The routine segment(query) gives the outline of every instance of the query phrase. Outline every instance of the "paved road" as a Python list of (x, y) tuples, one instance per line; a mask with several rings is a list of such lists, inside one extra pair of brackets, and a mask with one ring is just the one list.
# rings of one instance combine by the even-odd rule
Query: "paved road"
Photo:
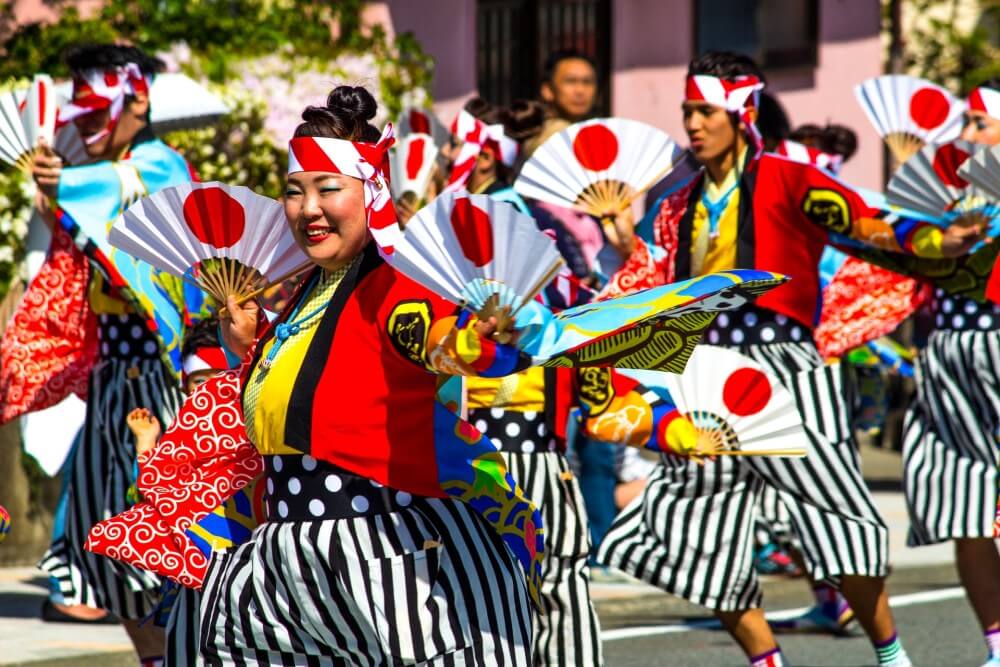
[[(738, 667), (746, 664), (741, 653), (723, 631), (704, 627), (714, 623), (703, 611), (666, 596), (644, 596), (601, 601), (600, 612), (605, 628), (605, 645), (607, 667), (674, 666)], [(902, 639), (915, 666), (979, 667), (985, 658), (985, 648), (975, 620), (958, 585), (952, 566), (933, 566), (908, 569), (897, 573), (890, 581), (890, 590)], [(852, 637), (838, 638), (816, 634), (782, 634), (779, 639), (787, 658), (797, 667), (815, 667), (874, 664), (874, 654), (868, 641), (855, 626)], [(810, 600), (803, 583), (782, 582), (768, 586), (768, 610), (788, 610), (808, 604)]]

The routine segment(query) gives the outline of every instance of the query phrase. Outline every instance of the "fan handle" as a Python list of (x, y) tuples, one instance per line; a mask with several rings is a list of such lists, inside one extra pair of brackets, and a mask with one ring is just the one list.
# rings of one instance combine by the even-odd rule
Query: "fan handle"
[[(314, 265), (310, 262), (306, 263), (269, 283), (243, 296), (236, 299), (236, 305), (241, 305), (255, 298), (270, 288), (294, 277), (309, 269)], [(219, 311), (219, 319), (228, 317), (228, 311), (225, 305)]]

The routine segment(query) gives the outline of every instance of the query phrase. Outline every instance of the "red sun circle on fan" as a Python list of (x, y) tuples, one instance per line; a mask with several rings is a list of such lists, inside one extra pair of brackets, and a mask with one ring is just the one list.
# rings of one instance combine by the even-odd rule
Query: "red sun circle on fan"
[(743, 417), (758, 413), (766, 407), (772, 396), (771, 382), (763, 372), (752, 368), (741, 368), (732, 373), (725, 382), (723, 389), (723, 403), (732, 414)]
[(954, 144), (946, 144), (941, 146), (935, 151), (932, 165), (934, 171), (942, 182), (952, 187), (964, 189), (969, 183), (958, 175), (958, 170), (969, 157), (969, 153), (962, 150)]
[(927, 130), (932, 130), (940, 126), (947, 120), (952, 105), (949, 99), (941, 90), (927, 87), (916, 91), (910, 99), (909, 111), (911, 119), (921, 128)]
[(573, 144), (573, 152), (580, 164), (586, 169), (593, 171), (601, 171), (610, 167), (618, 157), (619, 148), (617, 139), (614, 133), (604, 125), (598, 123), (581, 128), (574, 139)]
[(418, 137), (409, 142), (405, 166), (407, 178), (412, 180), (416, 178), (424, 162), (424, 153), (426, 141), (423, 137)]
[(492, 227), (489, 215), (483, 210), (474, 206), (469, 197), (455, 198), (450, 218), (453, 230), (458, 240), (463, 253), (475, 266), (481, 267), (493, 260), (494, 253), (492, 233)]
[(220, 248), (226, 248), (232, 246), (242, 238), (245, 227), (245, 214), (243, 206), (234, 198), (217, 186), (192, 190), (185, 200), (183, 206), (184, 219), (189, 228), (200, 242)]

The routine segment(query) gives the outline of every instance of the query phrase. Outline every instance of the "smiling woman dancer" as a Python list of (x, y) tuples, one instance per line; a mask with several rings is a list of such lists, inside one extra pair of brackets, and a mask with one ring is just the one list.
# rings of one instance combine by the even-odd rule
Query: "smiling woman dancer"
[(456, 308), (393, 270), (380, 258), (375, 242), (395, 219), (387, 193), (385, 155), (392, 139), (369, 124), (377, 109), (373, 97), (361, 87), (340, 86), (332, 91), (325, 107), (308, 107), (292, 141), (284, 212), (295, 240), (316, 266), (278, 320), (279, 324), (254, 343), (260, 312), (255, 304), (227, 304), (232, 317), (223, 321), (222, 333), (231, 352), (250, 355), (242, 386), (247, 435), (266, 459), (267, 518), (249, 542), (212, 560), (206, 579), (202, 612), (202, 646), (207, 664), (447, 664), (468, 665), (529, 664), (531, 640), (529, 598), (521, 567), (486, 522), (464, 502), (401, 493), (374, 481), (416, 475), (428, 462), (420, 460), (434, 434), (435, 375), (427, 372), (434, 334), (452, 332), (484, 353), (464, 369), (468, 373), (507, 375), (521, 361), (516, 349), (492, 342), (490, 322), (455, 327)]

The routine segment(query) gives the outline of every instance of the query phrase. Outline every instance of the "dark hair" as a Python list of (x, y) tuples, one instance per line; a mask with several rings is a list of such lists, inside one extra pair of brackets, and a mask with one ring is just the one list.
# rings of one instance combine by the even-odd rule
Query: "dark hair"
[(218, 327), (219, 323), (216, 317), (210, 317), (195, 324), (191, 329), (187, 331), (183, 339), (182, 348), (182, 358), (187, 357), (195, 353), (199, 350), (207, 348), (220, 347), (220, 342), (218, 336)]
[(88, 69), (105, 69), (123, 66), (129, 63), (136, 63), (144, 75), (151, 76), (163, 70), (165, 66), (164, 62), (158, 58), (147, 54), (139, 48), (132, 46), (109, 44), (82, 44), (69, 49), (65, 56), (65, 61), (72, 74), (77, 75)]
[(551, 82), (559, 65), (564, 61), (569, 60), (582, 60), (588, 63), (594, 71), (596, 76), (598, 72), (597, 64), (590, 56), (576, 49), (560, 49), (549, 54), (544, 63), (542, 73), (542, 81), (547, 82)]
[(303, 122), (296, 128), (293, 136), (298, 137), (304, 136), (325, 137), (372, 143), (376, 143), (381, 135), (378, 129), (368, 122), (376, 116), (377, 103), (371, 94), (363, 87), (343, 85), (333, 89), (328, 96), (325, 106), (308, 106), (302, 113)]
[(707, 75), (725, 79), (732, 79), (744, 75), (754, 75), (762, 82), (766, 83), (766, 78), (757, 63), (750, 57), (746, 55), (727, 51), (709, 51), (689, 61), (688, 76), (701, 75)]
[(784, 109), (776, 97), (769, 93), (762, 91), (759, 96), (757, 110), (757, 117), (756, 124), (762, 136), (765, 149), (772, 152), (780, 141), (788, 137), (791, 130), (790, 121)]
[(841, 156), (845, 162), (851, 158), (857, 150), (858, 142), (856, 133), (851, 129), (845, 126), (837, 124), (828, 124), (824, 126), (813, 124), (806, 124), (795, 129), (788, 137), (793, 140), (827, 153)]

